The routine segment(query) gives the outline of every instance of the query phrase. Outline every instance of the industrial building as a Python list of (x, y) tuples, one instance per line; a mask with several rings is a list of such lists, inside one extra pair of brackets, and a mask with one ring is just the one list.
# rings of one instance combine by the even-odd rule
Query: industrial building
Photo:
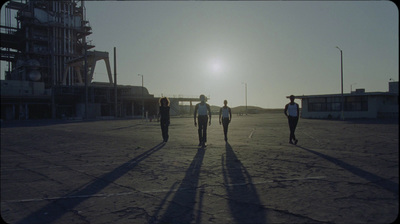
[[(158, 101), (144, 86), (131, 86), (117, 85), (116, 69), (114, 60), (114, 78), (111, 69), (108, 52), (96, 51), (88, 38), (92, 31), (90, 24), (86, 19), (84, 1), (74, 0), (53, 1), (43, 0), (15, 0), (6, 2), (1, 27), (1, 66), (6, 68), (5, 79), (1, 81), (1, 120), (63, 118), (131, 117), (142, 116), (146, 114), (152, 116), (157, 113)], [(92, 82), (96, 64), (105, 62), (108, 74), (109, 82), (105, 83), (98, 83)], [(179, 114), (179, 102), (197, 100), (199, 99), (171, 99), (173, 107), (172, 114)]]
[[(398, 118), (399, 114), (399, 91), (398, 87), (399, 83), (393, 81), (389, 83), (389, 92), (365, 92), (365, 89), (358, 89), (350, 93), (343, 93), (343, 118), (346, 119), (369, 118)], [(342, 119), (342, 94), (325, 94), (323, 95), (310, 95), (296, 96), (294, 97), (301, 100), (301, 117), (304, 118), (331, 119)]]

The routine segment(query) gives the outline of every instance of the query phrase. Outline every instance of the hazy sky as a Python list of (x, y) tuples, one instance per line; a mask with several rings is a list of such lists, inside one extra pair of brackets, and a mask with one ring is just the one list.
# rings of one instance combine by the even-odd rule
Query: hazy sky
[[(223, 100), (228, 99), (228, 106), (234, 107), (245, 104), (245, 83), (247, 83), (248, 104), (268, 108), (282, 108), (288, 101), (285, 97), (291, 94), (302, 95), (340, 93), (340, 52), (336, 47), (343, 49), (344, 81), (344, 92), (350, 92), (350, 88), (365, 88), (367, 92), (378, 91), (388, 91), (388, 82), (390, 78), (398, 81), (399, 55), (399, 18), (397, 5), (389, 1), (251, 1), (100, 1), (86, 1), (86, 17), (89, 21), (93, 32), (88, 38), (96, 46), (95, 50), (109, 52), (113, 71), (113, 47), (117, 49), (117, 65), (118, 83), (128, 85), (141, 85), (142, 78), (138, 74), (143, 74), (145, 87), (155, 96), (168, 95), (198, 96), (204, 94), (210, 97), (209, 104), (223, 106)], [(96, 66), (94, 81), (108, 81), (104, 61), (99, 61)]]

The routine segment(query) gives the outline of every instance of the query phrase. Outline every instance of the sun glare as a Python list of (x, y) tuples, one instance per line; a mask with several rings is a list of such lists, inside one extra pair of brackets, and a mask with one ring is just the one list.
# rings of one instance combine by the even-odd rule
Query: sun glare
[(213, 77), (218, 77), (222, 75), (224, 71), (224, 63), (220, 60), (214, 59), (216, 60), (212, 60), (209, 65), (210, 72)]
[(221, 71), (221, 64), (218, 62), (214, 62), (212, 65), (212, 71), (216, 73)]

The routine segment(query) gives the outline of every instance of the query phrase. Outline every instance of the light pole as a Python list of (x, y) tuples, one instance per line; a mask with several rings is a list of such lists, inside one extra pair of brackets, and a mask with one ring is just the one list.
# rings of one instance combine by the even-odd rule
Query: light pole
[(245, 84), (245, 104), (246, 108), (245, 106), (246, 110), (245, 112), (247, 116), (247, 83), (243, 83), (242, 81), (242, 84)]
[(139, 74), (137, 75), (142, 77), (142, 91), (141, 89), (142, 94), (141, 99), (142, 97), (142, 120), (144, 117), (144, 101), (143, 90), (144, 86), (143, 75)]
[(335, 47), (340, 50), (341, 56), (341, 119), (344, 120), (344, 104), (343, 87), (343, 54), (341, 49), (337, 46)]

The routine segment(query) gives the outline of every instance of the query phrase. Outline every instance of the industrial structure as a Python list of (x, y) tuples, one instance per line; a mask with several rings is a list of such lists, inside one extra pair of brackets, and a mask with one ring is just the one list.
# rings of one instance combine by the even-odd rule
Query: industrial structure
[[(158, 107), (158, 101), (144, 86), (131, 86), (117, 85), (115, 54), (114, 48), (114, 79), (113, 79), (108, 52), (95, 51), (88, 37), (92, 32), (90, 24), (86, 19), (86, 13), (84, 1), (76, 0), (50, 1), (46, 0), (13, 0), (6, 3), (2, 17), (1, 32), (1, 66), (6, 65), (5, 79), (1, 81), (1, 119), (5, 120), (22, 119), (73, 118), (122, 117), (144, 116), (144, 110), (149, 116), (156, 115)], [(100, 61), (104, 61), (108, 74), (109, 82), (105, 83), (92, 82), (96, 64)], [(172, 99), (173, 106), (179, 105), (179, 100), (190, 101), (198, 99)], [(172, 113), (178, 114), (180, 109), (176, 108)]]

